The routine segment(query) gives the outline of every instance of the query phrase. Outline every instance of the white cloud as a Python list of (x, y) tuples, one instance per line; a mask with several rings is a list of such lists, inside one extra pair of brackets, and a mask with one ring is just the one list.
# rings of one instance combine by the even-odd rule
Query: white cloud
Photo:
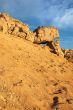
[(69, 9), (68, 9), (64, 12), (66, 13), (62, 13), (65, 14), (61, 16), (57, 16), (54, 20), (54, 24), (61, 28), (73, 28), (73, 8)]

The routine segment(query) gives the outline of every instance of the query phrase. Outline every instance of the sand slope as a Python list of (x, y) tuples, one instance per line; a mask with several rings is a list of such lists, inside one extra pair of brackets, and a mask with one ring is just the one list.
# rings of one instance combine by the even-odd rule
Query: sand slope
[(58, 96), (58, 105), (59, 110), (73, 110), (73, 63), (68, 62), (67, 60), (62, 57), (57, 56), (57, 55), (50, 52), (48, 48), (49, 47), (43, 47), (39, 45), (31, 43), (31, 42), (18, 37), (6, 34), (4, 34), (0, 32), (0, 110), (55, 110), (56, 105), (57, 102), (53, 101), (54, 97)]

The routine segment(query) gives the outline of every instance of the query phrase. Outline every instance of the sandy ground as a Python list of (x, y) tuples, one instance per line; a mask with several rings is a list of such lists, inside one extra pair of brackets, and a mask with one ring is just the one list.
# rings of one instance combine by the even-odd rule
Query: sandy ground
[(68, 62), (67, 60), (62, 57), (60, 57), (50, 52), (49, 51), (48, 47), (43, 47), (39, 45), (31, 43), (31, 42), (15, 36), (4, 34), (0, 32), (0, 110), (73, 110), (73, 63)]

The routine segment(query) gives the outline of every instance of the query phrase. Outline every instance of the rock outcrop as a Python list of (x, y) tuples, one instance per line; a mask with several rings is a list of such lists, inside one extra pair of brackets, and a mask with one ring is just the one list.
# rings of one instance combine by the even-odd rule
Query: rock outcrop
[(52, 51), (53, 52), (57, 54), (58, 55), (64, 56), (64, 55), (60, 47), (59, 34), (58, 29), (54, 27), (50, 26), (52, 27), (39, 27), (34, 31), (35, 37), (34, 42), (39, 44), (42, 43), (48, 43), (48, 46), (50, 46), (50, 48)]
[(60, 47), (60, 45), (59, 40), (57, 42), (56, 39), (59, 39), (59, 35), (58, 29), (54, 27), (38, 27), (38, 28), (33, 31), (35, 32), (33, 32), (29, 29), (28, 25), (24, 24), (18, 20), (14, 19), (7, 14), (5, 13), (0, 13), (0, 31), (4, 33), (9, 33), (7, 34), (15, 35), (19, 37), (23, 38), (37, 44), (42, 43), (46, 43), (46, 41), (49, 45), (50, 43), (53, 48), (50, 47), (51, 50), (58, 55), (64, 56), (64, 55)]
[(52, 44), (54, 48), (54, 52), (59, 56), (64, 56), (64, 52), (63, 54), (61, 47), (60, 46), (60, 41), (58, 40), (59, 41), (52, 42)]
[(35, 35), (35, 42), (38, 43), (47, 42), (45, 41), (50, 42), (55, 40), (53, 39), (59, 38), (59, 33), (57, 28), (53, 27), (39, 27), (34, 31)]
[(14, 19), (11, 17), (6, 13), (0, 13), (0, 31), (2, 31), (4, 33), (13, 34), (11, 35), (16, 35), (16, 36), (24, 38), (33, 42), (34, 40), (34, 35), (29, 29), (28, 25), (24, 24), (18, 20)]
[(69, 61), (73, 63), (73, 50), (67, 49), (68, 50), (63, 50), (64, 54), (64, 57)]

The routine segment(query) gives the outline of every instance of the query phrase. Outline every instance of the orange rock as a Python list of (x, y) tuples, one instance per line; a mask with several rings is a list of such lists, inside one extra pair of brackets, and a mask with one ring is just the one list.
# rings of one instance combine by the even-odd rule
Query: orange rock
[(38, 27), (34, 32), (36, 36), (35, 39), (36, 44), (37, 43), (46, 42), (46, 41), (50, 42), (57, 38), (59, 38), (59, 33), (57, 28), (53, 27)]

